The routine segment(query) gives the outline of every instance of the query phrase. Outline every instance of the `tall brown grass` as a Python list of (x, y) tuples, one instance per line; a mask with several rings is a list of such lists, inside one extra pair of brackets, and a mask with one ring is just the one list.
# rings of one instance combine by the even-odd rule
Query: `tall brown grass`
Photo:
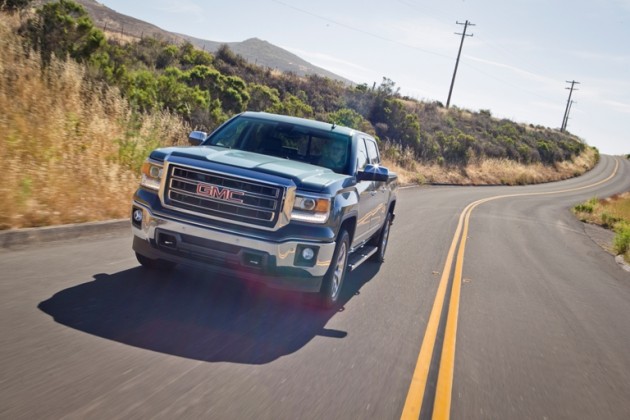
[(576, 215), (581, 221), (596, 224), (615, 231), (615, 236), (612, 249), (618, 254), (623, 254), (626, 262), (630, 263), (630, 191), (603, 199), (593, 198), (583, 203), (577, 205), (572, 209)]
[(598, 155), (595, 149), (587, 148), (581, 155), (576, 157), (571, 161), (559, 162), (552, 166), (539, 163), (533, 164), (523, 164), (509, 159), (472, 159), (466, 166), (453, 166), (424, 163), (416, 161), (412, 151), (390, 143), (384, 143), (381, 152), (385, 157), (384, 164), (398, 173), (400, 181), (404, 184), (415, 183), (423, 184), (428, 183), (466, 185), (517, 185), (534, 184), (562, 180), (581, 175), (592, 168), (598, 162)]
[(100, 220), (125, 217), (129, 211), (131, 195), (137, 185), (139, 165), (149, 150), (160, 145), (174, 144), (184, 139), (189, 128), (179, 119), (167, 113), (135, 114), (117, 90), (89, 81), (84, 66), (71, 61), (53, 60), (48, 68), (43, 69), (38, 54), (32, 51), (25, 51), (14, 30), (19, 23), (16, 18), (0, 14), (0, 167), (3, 171), (0, 186), (0, 228), (26, 227)]

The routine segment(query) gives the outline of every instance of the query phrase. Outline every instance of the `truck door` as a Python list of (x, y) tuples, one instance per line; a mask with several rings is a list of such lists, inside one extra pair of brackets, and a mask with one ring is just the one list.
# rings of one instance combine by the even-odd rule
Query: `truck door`
[[(384, 222), (387, 213), (388, 195), (387, 187), (385, 182), (373, 182), (372, 191), (372, 207), (371, 230), (376, 231), (381, 227)], [(365, 139), (367, 150), (369, 163), (373, 165), (380, 165), (380, 157), (377, 146), (375, 141), (371, 139)]]
[[(375, 205), (375, 182), (371, 181), (359, 181), (356, 186), (359, 195), (358, 216), (353, 244), (357, 244), (370, 238), (372, 231), (372, 215)], [(367, 149), (363, 138), (359, 138), (357, 145), (357, 170), (359, 171), (365, 168), (369, 161)]]

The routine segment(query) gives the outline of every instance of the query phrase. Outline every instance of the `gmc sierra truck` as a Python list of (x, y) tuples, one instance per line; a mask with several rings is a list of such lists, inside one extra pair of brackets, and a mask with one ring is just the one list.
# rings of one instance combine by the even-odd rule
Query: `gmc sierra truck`
[(382, 166), (376, 140), (368, 134), (337, 125), (305, 119), (257, 112), (245, 112), (230, 119), (209, 135), (198, 130), (189, 134), (190, 147), (170, 147), (154, 150), (143, 165), (140, 185), (133, 197), (132, 212), (133, 248), (140, 264), (146, 268), (162, 270), (170, 269), (179, 263), (209, 266), (218, 273), (231, 273), (241, 278), (264, 282), (268, 286), (300, 291), (323, 307), (331, 307), (337, 303), (346, 273), (369, 259), (381, 263), (384, 259), (396, 203), (397, 176)]

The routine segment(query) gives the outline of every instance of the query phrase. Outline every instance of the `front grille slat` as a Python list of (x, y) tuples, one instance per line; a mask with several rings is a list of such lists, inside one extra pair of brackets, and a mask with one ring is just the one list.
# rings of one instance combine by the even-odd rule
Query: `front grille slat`
[(165, 204), (173, 208), (206, 217), (270, 228), (274, 226), (278, 219), (284, 194), (284, 187), (271, 185), (191, 168), (178, 166), (172, 164), (169, 168), (164, 194)]

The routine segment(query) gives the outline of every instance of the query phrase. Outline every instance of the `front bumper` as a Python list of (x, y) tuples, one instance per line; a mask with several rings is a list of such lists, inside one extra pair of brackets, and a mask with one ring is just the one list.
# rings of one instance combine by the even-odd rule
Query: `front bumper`
[[(201, 226), (151, 211), (148, 207), (134, 200), (133, 208), (142, 210), (143, 215), (141, 223), (132, 221), (132, 228), (134, 236), (133, 245), (134, 251), (148, 258), (165, 260), (183, 264), (202, 265), (220, 273), (235, 275), (250, 280), (262, 282), (272, 287), (298, 291), (315, 292), (320, 290), (323, 277), (330, 266), (335, 246), (335, 242), (319, 242), (288, 239), (276, 242), (216, 229), (210, 226)], [(301, 247), (309, 246), (316, 250), (316, 257), (310, 264), (296, 255)]]

